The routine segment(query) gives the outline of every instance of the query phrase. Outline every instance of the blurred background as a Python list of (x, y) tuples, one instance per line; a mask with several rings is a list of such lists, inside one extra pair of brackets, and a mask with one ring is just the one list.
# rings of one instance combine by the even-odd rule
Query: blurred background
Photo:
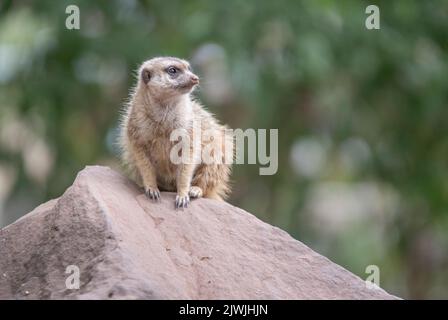
[[(279, 128), (279, 170), (275, 176), (259, 176), (259, 165), (235, 165), (233, 177), (234, 191), (229, 202), (253, 213), (263, 220), (286, 230), (295, 238), (365, 279), (367, 265), (377, 265), (381, 270), (380, 286), (402, 298), (448, 298), (448, 2), (443, 0), (348, 1), (237, 1), (161, 1), (116, 0), (112, 1), (25, 1), (1, 0), (0, 5), (0, 226), (5, 226), (43, 202), (60, 196), (86, 165), (99, 164), (121, 170), (115, 143), (119, 113), (134, 82), (134, 72), (139, 63), (153, 56), (170, 55), (189, 59), (203, 81), (197, 95), (220, 120), (233, 128)], [(381, 30), (367, 30), (365, 9), (371, 3), (380, 7)], [(81, 19), (80, 30), (69, 30), (65, 27), (66, 7), (71, 4), (79, 6)]]

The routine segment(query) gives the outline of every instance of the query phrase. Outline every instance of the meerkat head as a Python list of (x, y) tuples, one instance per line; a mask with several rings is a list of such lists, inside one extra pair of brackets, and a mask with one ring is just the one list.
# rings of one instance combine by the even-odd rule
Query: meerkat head
[(139, 77), (139, 81), (143, 90), (147, 90), (150, 94), (152, 96), (159, 99), (166, 99), (173, 98), (190, 93), (199, 82), (199, 78), (192, 71), (189, 63), (184, 60), (172, 57), (157, 57), (144, 62), (140, 68)]

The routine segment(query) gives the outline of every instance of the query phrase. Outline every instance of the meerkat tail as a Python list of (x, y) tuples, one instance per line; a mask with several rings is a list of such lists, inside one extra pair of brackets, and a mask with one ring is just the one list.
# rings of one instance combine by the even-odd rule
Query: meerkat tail
[(220, 201), (224, 201), (224, 199), (216, 193), (212, 191), (207, 194), (207, 198), (216, 200)]

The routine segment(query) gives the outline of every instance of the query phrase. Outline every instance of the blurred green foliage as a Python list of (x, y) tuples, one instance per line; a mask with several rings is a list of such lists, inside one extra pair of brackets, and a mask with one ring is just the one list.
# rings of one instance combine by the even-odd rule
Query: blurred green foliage
[[(404, 298), (448, 298), (448, 124), (448, 2), (407, 0), (375, 1), (381, 11), (381, 30), (367, 30), (364, 25), (368, 2), (355, 0), (349, 1), (237, 1), (160, 1), (95, 1), (79, 0), (61, 1), (41, 0), (37, 1), (1, 1), (0, 9), (0, 184), (1, 225), (6, 225), (41, 202), (59, 196), (73, 181), (77, 172), (87, 164), (102, 164), (120, 168), (114, 143), (120, 110), (134, 81), (134, 71), (141, 62), (152, 56), (169, 55), (190, 59), (203, 79), (203, 84), (197, 95), (219, 119), (234, 128), (279, 128), (279, 170), (275, 176), (259, 176), (257, 165), (237, 165), (233, 173), (234, 191), (230, 202), (255, 214), (262, 219), (285, 229), (298, 239), (364, 278), (367, 265), (379, 265), (381, 272), (381, 287)], [(65, 26), (66, 6), (75, 3), (81, 11), (81, 30), (68, 30)]]

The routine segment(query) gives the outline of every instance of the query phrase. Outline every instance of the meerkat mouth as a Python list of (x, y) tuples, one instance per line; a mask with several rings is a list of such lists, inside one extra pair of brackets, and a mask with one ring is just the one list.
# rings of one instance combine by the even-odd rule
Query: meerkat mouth
[(197, 85), (198, 84), (193, 82), (190, 82), (186, 83), (179, 85), (174, 88), (178, 89), (182, 89), (180, 90), (186, 89), (190, 89)]

